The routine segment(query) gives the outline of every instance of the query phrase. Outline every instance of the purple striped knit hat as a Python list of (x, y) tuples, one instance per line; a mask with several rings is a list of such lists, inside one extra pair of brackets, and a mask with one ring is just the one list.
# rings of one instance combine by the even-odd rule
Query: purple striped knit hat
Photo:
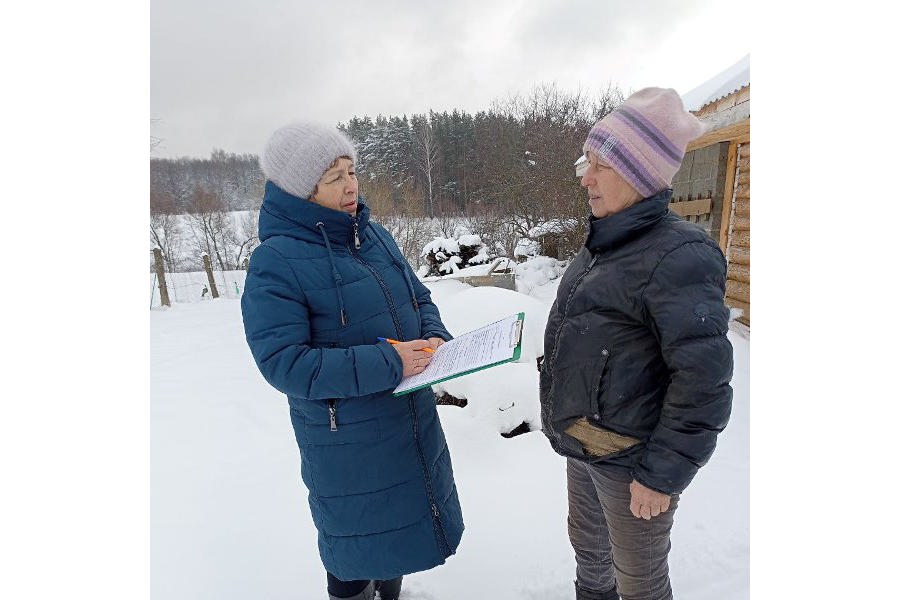
[(681, 165), (687, 144), (701, 135), (707, 127), (692, 114), (684, 110), (680, 97), (674, 89), (646, 88), (634, 93), (613, 111), (594, 124), (583, 147), (585, 154), (590, 150), (607, 163), (635, 189), (644, 198), (649, 197), (670, 186), (673, 177)]

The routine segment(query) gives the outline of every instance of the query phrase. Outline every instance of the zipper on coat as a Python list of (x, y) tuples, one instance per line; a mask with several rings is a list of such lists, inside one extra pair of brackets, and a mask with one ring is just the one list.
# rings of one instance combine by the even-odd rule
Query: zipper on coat
[(328, 402), (329, 422), (330, 426), (330, 431), (334, 432), (337, 431), (336, 412), (336, 400), (330, 399)]
[(408, 395), (408, 404), (412, 415), (414, 439), (426, 486), (426, 493), (433, 517), (433, 526), (437, 545), (446, 558), (451, 555), (450, 547), (440, 519), (440, 513), (435, 499), (430, 477), (422, 448), (420, 442), (418, 432), (418, 418), (412, 394)]
[[(557, 329), (552, 353), (549, 360), (544, 360), (542, 365), (546, 365), (547, 373), (552, 378), (552, 371), (559, 346), (559, 340), (565, 322), (567, 317), (569, 307), (577, 287), (594, 266), (600, 255), (594, 255), (591, 261), (582, 273), (576, 279), (573, 283), (569, 291)], [(554, 402), (550, 401), (547, 408), (548, 412), (548, 421), (552, 422), (553, 414), (552, 406)], [(551, 427), (551, 430), (558, 439), (562, 435)]]
[(353, 227), (355, 247), (358, 249), (361, 247), (361, 244), (359, 236), (359, 230), (357, 218), (353, 218), (352, 227)]
[(576, 289), (583, 279), (590, 271), (598, 260), (599, 255), (595, 255), (587, 267), (578, 277), (573, 283), (568, 295), (563, 309), (563, 313), (557, 330), (554, 342), (553, 352), (550, 358), (550, 363), (548, 363), (548, 369), (553, 362), (558, 351), (559, 342), (559, 338), (568, 313), (568, 309), (574, 295)]
[(354, 252), (352, 248), (348, 246), (351, 256), (371, 272), (382, 289), (388, 304), (391, 317), (395, 327), (398, 339), (405, 342), (405, 339), (394, 304), (387, 285), (384, 281), (377, 269), (368, 264), (358, 253)]

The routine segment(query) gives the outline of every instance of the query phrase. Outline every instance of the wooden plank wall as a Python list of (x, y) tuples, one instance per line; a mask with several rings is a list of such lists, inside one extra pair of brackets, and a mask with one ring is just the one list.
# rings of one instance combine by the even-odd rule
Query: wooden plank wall
[(669, 207), (673, 212), (691, 222), (699, 223), (701, 219), (708, 220), (711, 212), (712, 202), (712, 198), (708, 197), (703, 199), (685, 200), (670, 202)]
[(750, 326), (750, 144), (748, 140), (742, 143), (736, 141), (734, 183), (730, 217), (727, 230), (729, 234), (726, 246), (726, 256), (728, 260), (728, 267), (726, 287), (726, 305), (744, 310), (742, 317), (737, 320)]

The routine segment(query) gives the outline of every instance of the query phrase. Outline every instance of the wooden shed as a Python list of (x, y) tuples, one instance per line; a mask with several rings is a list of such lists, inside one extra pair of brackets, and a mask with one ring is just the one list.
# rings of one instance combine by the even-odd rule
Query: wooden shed
[(708, 125), (706, 133), (689, 144), (682, 166), (673, 179), (673, 200), (669, 209), (702, 226), (719, 242), (728, 263), (726, 291), (726, 305), (743, 311), (738, 321), (750, 326), (750, 72), (748, 56), (682, 97), (685, 107)]

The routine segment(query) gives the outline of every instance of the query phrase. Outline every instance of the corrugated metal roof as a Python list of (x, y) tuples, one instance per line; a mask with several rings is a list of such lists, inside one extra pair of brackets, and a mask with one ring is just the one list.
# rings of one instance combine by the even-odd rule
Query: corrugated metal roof
[(726, 96), (750, 83), (750, 55), (748, 54), (736, 63), (699, 86), (681, 96), (686, 110), (695, 111), (712, 102)]

